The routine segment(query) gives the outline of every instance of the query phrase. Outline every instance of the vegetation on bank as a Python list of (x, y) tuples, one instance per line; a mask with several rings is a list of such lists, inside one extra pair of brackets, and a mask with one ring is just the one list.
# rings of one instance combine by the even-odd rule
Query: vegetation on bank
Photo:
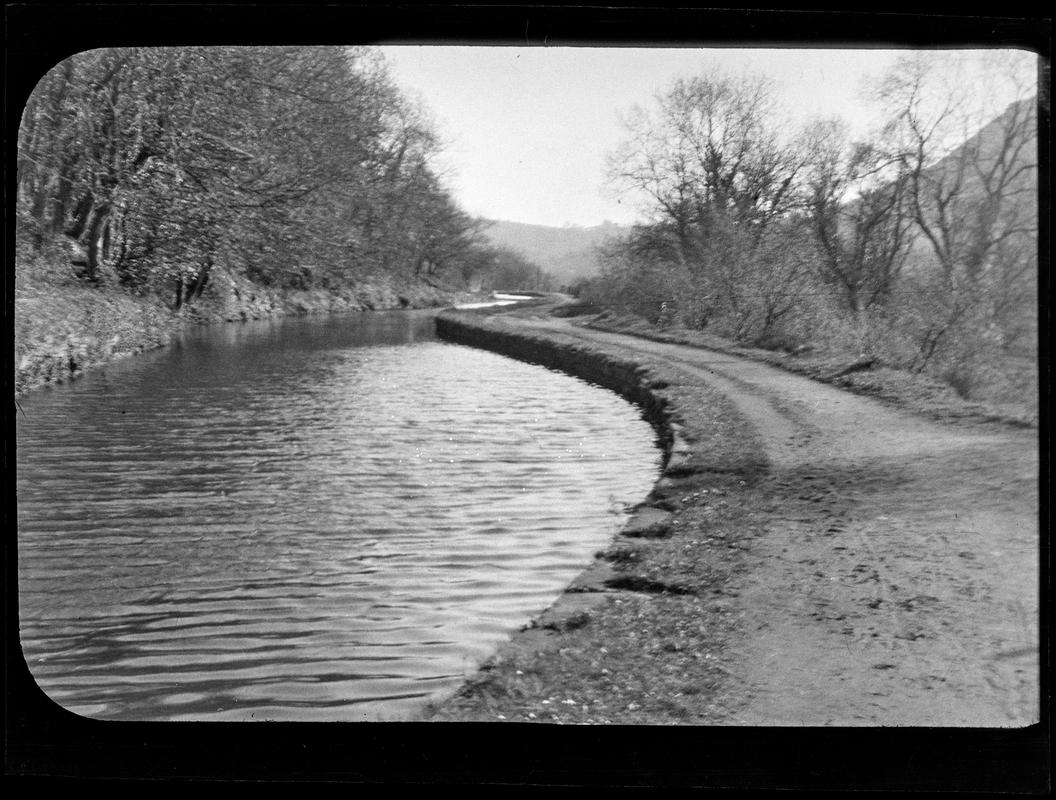
[(149, 301), (122, 293), (71, 286), (65, 288), (19, 289), (16, 296), (14, 328), (14, 391), (17, 396), (42, 385), (65, 382), (91, 367), (166, 344), (179, 328), (179, 318)]
[[(871, 356), (863, 356), (848, 348), (830, 348), (824, 352), (809, 351), (796, 353), (742, 345), (703, 331), (689, 330), (680, 326), (658, 326), (636, 315), (603, 311), (586, 319), (586, 326), (600, 330), (629, 334), (657, 341), (701, 347), (763, 362), (818, 381), (835, 385), (855, 393), (873, 397), (921, 415), (941, 421), (967, 420), (990, 421), (1025, 427), (1036, 427), (1040, 418), (1035, 374), (1029, 365), (1021, 365), (1019, 376), (1022, 383), (1018, 391), (1005, 386), (994, 386), (989, 394), (997, 399), (986, 401), (969, 399), (947, 382), (932, 376), (890, 366)], [(583, 316), (574, 306), (562, 313)]]
[[(579, 297), (620, 314), (636, 314), (661, 327), (713, 334), (746, 347), (856, 359), (933, 378), (953, 387), (962, 398), (1000, 404), (1037, 396), (1038, 166), (1036, 58), (1011, 51), (979, 51), (961, 57), (960, 72), (952, 71), (949, 53), (907, 53), (869, 92), (887, 122), (867, 140), (854, 140), (841, 119), (818, 120), (801, 131), (790, 131), (766, 79), (713, 73), (679, 79), (658, 95), (652, 109), (637, 108), (626, 118), (627, 140), (611, 161), (612, 184), (646, 198), (644, 222), (603, 248), (603, 274), (578, 286)], [(1013, 98), (1007, 107), (993, 107), (994, 97)]]
[(423, 110), (400, 94), (378, 53), (368, 48), (316, 47), (183, 47), (175, 48), (109, 48), (78, 53), (46, 73), (26, 102), (18, 138), (16, 300), (16, 382), (20, 388), (55, 379), (112, 356), (155, 346), (186, 320), (234, 319), (311, 311), (434, 305), (452, 293), (500, 288), (547, 288), (542, 270), (516, 253), (488, 244), (482, 234), (485, 223), (464, 213), (451, 196), (436, 164), (441, 145)]

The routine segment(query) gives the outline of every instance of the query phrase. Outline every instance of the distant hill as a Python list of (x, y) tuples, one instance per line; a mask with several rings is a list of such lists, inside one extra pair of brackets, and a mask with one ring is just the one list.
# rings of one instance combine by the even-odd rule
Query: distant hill
[(609, 222), (589, 227), (574, 226), (556, 227), (497, 220), (492, 220), (485, 234), (493, 244), (510, 248), (519, 252), (554, 277), (558, 284), (566, 286), (599, 272), (599, 265), (595, 255), (595, 247), (611, 237), (617, 237), (630, 231), (629, 227)]
[[(1033, 96), (1009, 105), (1004, 112), (993, 119), (935, 163), (925, 168), (924, 173), (927, 189), (924, 193), (925, 208), (934, 215), (934, 185), (942, 185), (947, 192), (952, 185), (962, 185), (957, 195), (963, 207), (969, 208), (984, 201), (987, 195), (986, 184), (995, 187), (1004, 179), (1009, 185), (1003, 190), (1002, 221), (997, 222), (997, 228), (1010, 225), (1009, 219), (1037, 222), (1038, 193), (1037, 142), (1037, 97)], [(930, 258), (931, 249), (924, 236), (917, 236), (912, 252), (923, 259)], [(954, 206), (951, 210), (955, 216), (958, 210)], [(1026, 234), (1032, 241), (1036, 234)]]

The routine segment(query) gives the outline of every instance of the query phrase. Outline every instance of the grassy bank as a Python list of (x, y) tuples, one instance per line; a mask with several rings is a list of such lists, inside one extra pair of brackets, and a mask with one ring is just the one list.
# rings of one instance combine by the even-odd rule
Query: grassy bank
[(185, 320), (146, 300), (117, 291), (72, 286), (34, 287), (16, 289), (14, 329), (14, 385), (16, 396), (39, 386), (67, 381), (93, 366), (164, 345), (180, 330)]
[(14, 330), (14, 385), (16, 396), (43, 385), (67, 381), (95, 366), (168, 344), (174, 335), (194, 325), (273, 318), (277, 316), (356, 312), (366, 310), (439, 307), (472, 297), (466, 293), (422, 283), (402, 285), (380, 278), (363, 281), (354, 288), (331, 292), (325, 290), (291, 291), (258, 286), (240, 277), (220, 272), (200, 299), (174, 312), (153, 298), (133, 295), (114, 285), (89, 286), (62, 279), (16, 279)]
[(859, 394), (876, 398), (940, 421), (963, 419), (991, 421), (1036, 428), (1039, 416), (1039, 402), (1036, 379), (1014, 402), (992, 403), (968, 400), (960, 396), (953, 386), (930, 376), (893, 368), (876, 360), (856, 358), (847, 354), (805, 352), (796, 354), (737, 345), (729, 340), (702, 332), (677, 327), (661, 329), (638, 316), (605, 311), (590, 318), (586, 325), (599, 330), (630, 334), (656, 341), (697, 346), (763, 362)]

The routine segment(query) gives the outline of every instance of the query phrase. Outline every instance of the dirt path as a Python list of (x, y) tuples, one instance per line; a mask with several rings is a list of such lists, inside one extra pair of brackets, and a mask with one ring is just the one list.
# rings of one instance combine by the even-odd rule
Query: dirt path
[(710, 351), (582, 328), (566, 320), (539, 318), (509, 319), (510, 324), (557, 331), (669, 363), (727, 395), (760, 434), (771, 467), (762, 487), (767, 502), (765, 532), (753, 542), (739, 592), (742, 626), (730, 645), (744, 669), (745, 695), (730, 722), (753, 725), (1021, 726), (1038, 720), (1038, 610), (1039, 556), (1037, 431), (982, 424), (940, 424), (767, 365)]

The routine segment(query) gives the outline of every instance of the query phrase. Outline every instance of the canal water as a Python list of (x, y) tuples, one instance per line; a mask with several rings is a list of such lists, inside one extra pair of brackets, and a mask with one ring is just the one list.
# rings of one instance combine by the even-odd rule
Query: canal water
[(21, 398), (17, 426), (18, 610), (22, 651), (35, 680), (56, 703), (84, 717), (113, 720), (396, 720), (410, 718), (430, 700), (454, 690), (510, 633), (547, 607), (623, 523), (627, 508), (645, 497), (661, 468), (654, 434), (637, 409), (607, 391), (561, 373), (435, 339), (432, 313), (413, 310), (203, 327), (168, 347)]

